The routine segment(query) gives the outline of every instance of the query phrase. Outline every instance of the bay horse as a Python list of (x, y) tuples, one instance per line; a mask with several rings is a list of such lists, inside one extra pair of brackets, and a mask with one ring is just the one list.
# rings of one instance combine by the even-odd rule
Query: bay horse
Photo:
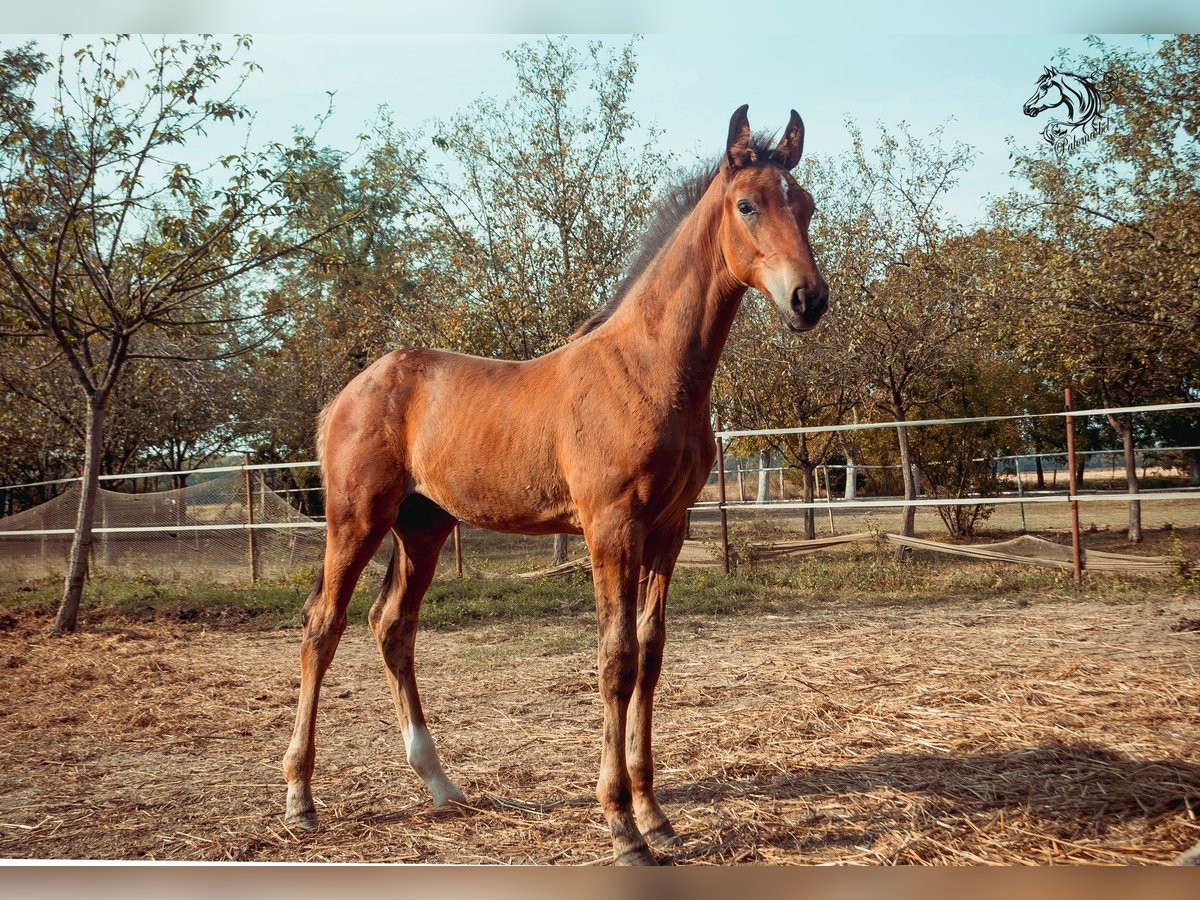
[(395, 547), (382, 589), (368, 616), (388, 678), (411, 766), (425, 782), (436, 807), (466, 802), (445, 772), (423, 716), (412, 664), (419, 610), (445, 541), (458, 520), (506, 533), (584, 535), (590, 553), (598, 621), (598, 678), (604, 719), (597, 796), (612, 834), (615, 859), (620, 864), (655, 864), (649, 844), (672, 847), (680, 840), (655, 798), (651, 734), (653, 694), (660, 674), (668, 587), (684, 535), (685, 517), (712, 469), (717, 449), (710, 421), (710, 393), (716, 367), (742, 297), (751, 286), (770, 296), (788, 328), (798, 332), (814, 328), (828, 304), (828, 288), (815, 263), (807, 235), (814, 200), (791, 176), (803, 152), (804, 124), (794, 110), (778, 144), (751, 135), (745, 105), (732, 114), (725, 152), (716, 166), (670, 193), (616, 295), (563, 346), (539, 359), (506, 362), (429, 349), (396, 350), (371, 364), (351, 381), (319, 416), (317, 442), (326, 494), (327, 541), (323, 567), (304, 608), (300, 690), (294, 733), (284, 759), (288, 825), (309, 829), (317, 827), (311, 785), (318, 690), (346, 624), (346, 608), (362, 570), (391, 530)]

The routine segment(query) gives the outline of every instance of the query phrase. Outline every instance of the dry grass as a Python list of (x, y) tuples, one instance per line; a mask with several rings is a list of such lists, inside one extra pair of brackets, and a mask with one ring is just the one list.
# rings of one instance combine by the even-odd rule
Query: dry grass
[[(1031, 605), (990, 602), (819, 608), (803, 615), (674, 621), (656, 718), (660, 797), (686, 839), (676, 863), (1145, 863), (1165, 861), (1200, 838), (1200, 721), (1195, 664), (1200, 633), (1170, 628), (1200, 614), (1200, 603), (1187, 599), (1119, 605), (1048, 597)], [(155, 859), (594, 863), (607, 860), (609, 842), (593, 793), (600, 724), (591, 623), (486, 626), (421, 634), (417, 651), (427, 710), (448, 767), (476, 808), (458, 815), (434, 815), (417, 777), (408, 769), (372, 640), (363, 626), (348, 630), (323, 692), (315, 786), (323, 827), (313, 835), (292, 835), (284, 826), (279, 762), (290, 732), (297, 684), (297, 631), (246, 633), (157, 624), (52, 639), (20, 612), (0, 624), (0, 665), (7, 699), (0, 717), (0, 856)]]

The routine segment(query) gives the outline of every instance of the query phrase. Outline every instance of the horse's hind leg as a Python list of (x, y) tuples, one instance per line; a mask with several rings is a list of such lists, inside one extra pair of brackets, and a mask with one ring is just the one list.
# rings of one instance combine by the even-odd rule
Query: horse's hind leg
[(327, 509), (327, 529), (326, 550), (322, 571), (304, 608), (300, 692), (294, 731), (282, 765), (288, 785), (286, 823), (294, 827), (312, 829), (316, 827), (316, 812), (311, 789), (311, 778), (314, 764), (316, 715), (322, 679), (334, 655), (346, 624), (346, 609), (362, 571), (379, 546), (394, 519), (395, 507), (383, 502), (331, 503)]
[(634, 811), (640, 828), (649, 843), (663, 848), (678, 845), (680, 839), (656, 800), (653, 787), (654, 771), (651, 736), (654, 693), (659, 679), (665, 638), (665, 618), (667, 593), (674, 566), (682, 544), (684, 528), (681, 522), (679, 527), (659, 540), (647, 541), (644, 581), (640, 586), (637, 628), (639, 663), (636, 683), (628, 710), (627, 763), (632, 787)]
[(465, 797), (444, 772), (436, 748), (426, 725), (414, 673), (414, 648), (420, 605), (433, 577), (441, 548), (454, 526), (455, 519), (426, 498), (415, 495), (409, 497), (402, 506), (396, 522), (396, 546), (385, 584), (369, 615), (369, 622), (376, 637), (403, 733), (408, 761), (430, 791), (435, 807), (444, 807), (454, 802), (465, 803)]

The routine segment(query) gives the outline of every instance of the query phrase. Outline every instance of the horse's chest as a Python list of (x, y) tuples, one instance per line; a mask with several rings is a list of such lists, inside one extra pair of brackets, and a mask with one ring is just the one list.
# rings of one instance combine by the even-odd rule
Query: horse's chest
[(679, 435), (663, 441), (644, 454), (645, 478), (643, 483), (647, 501), (652, 506), (662, 507), (691, 504), (705, 483), (715, 460), (715, 442), (710, 431)]

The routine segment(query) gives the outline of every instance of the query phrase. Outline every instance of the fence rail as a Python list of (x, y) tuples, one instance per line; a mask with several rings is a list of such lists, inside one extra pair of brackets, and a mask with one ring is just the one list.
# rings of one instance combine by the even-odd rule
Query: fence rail
[[(256, 574), (261, 550), (254, 537), (273, 532), (310, 535), (326, 527), (323, 519), (304, 516), (287, 502), (288, 495), (323, 490), (319, 486), (270, 489), (261, 477), (265, 472), (316, 468), (316, 460), (286, 463), (249, 463), (100, 476), (103, 482), (128, 482), (184, 476), (200, 480), (189, 487), (166, 492), (137, 494), (103, 491), (107, 498), (129, 498), (128, 507), (135, 510), (139, 499), (156, 512), (142, 521), (98, 518), (92, 532), (102, 538), (125, 535), (174, 541), (177, 554), (181, 548), (202, 552), (201, 535), (216, 533), (205, 541), (218, 540), (221, 532), (241, 534), (239, 546), (230, 538), (222, 545), (226, 554), (248, 554)], [(744, 487), (739, 492), (743, 499), (731, 499), (725, 490), (728, 477), (778, 472), (780, 484), (784, 484), (784, 467), (764, 467), (727, 471), (723, 465), (725, 444), (735, 438), (960, 425), (1042, 418), (1062, 418), (1066, 424), (1085, 416), (1200, 411), (1200, 402), (1034, 413), (769, 429), (723, 429), (717, 421), (715, 432), (722, 449), (714, 472), (719, 483), (718, 500), (698, 500), (688, 512), (700, 514), (719, 513), (722, 523), (722, 546), (728, 558), (727, 515), (749, 512), (792, 512), (823, 509), (828, 512), (831, 533), (835, 531), (833, 511), (1020, 505), (1023, 531), (1025, 505), (1194, 500), (1200, 495), (1200, 488), (1151, 488), (1135, 493), (1123, 491), (1021, 489), (1020, 458), (1071, 456), (1058, 451), (997, 457), (995, 463), (1006, 462), (1006, 473), (1017, 476), (1017, 490), (949, 497), (905, 497), (869, 495), (834, 499), (827, 471), (836, 465), (824, 463), (824, 497), (809, 502), (787, 499), (782, 489), (778, 500), (745, 499)], [(0, 555), (38, 546), (43, 558), (53, 559), (57, 551), (47, 552), (47, 540), (59, 541), (74, 534), (73, 519), (60, 513), (53, 521), (39, 522), (27, 515), (40, 507), (0, 519)], [(225, 499), (199, 501), (191, 492), (228, 481)], [(3, 486), (0, 490), (77, 484), (78, 477)], [(1143, 455), (1196, 451), (1196, 446), (1138, 448), (1135, 452)], [(314, 554), (314, 540), (323, 547), (323, 537), (305, 537), (306, 559)], [(1122, 449), (1081, 451), (1075, 455), (1122, 454)], [(223, 511), (223, 521), (203, 521), (216, 507)], [(292, 538), (287, 552), (296, 559), (298, 539)], [(846, 470), (884, 468), (863, 464), (847, 465)], [(148, 498), (171, 496), (178, 499), (162, 499), (156, 508)], [(63, 493), (43, 507), (66, 497)]]

